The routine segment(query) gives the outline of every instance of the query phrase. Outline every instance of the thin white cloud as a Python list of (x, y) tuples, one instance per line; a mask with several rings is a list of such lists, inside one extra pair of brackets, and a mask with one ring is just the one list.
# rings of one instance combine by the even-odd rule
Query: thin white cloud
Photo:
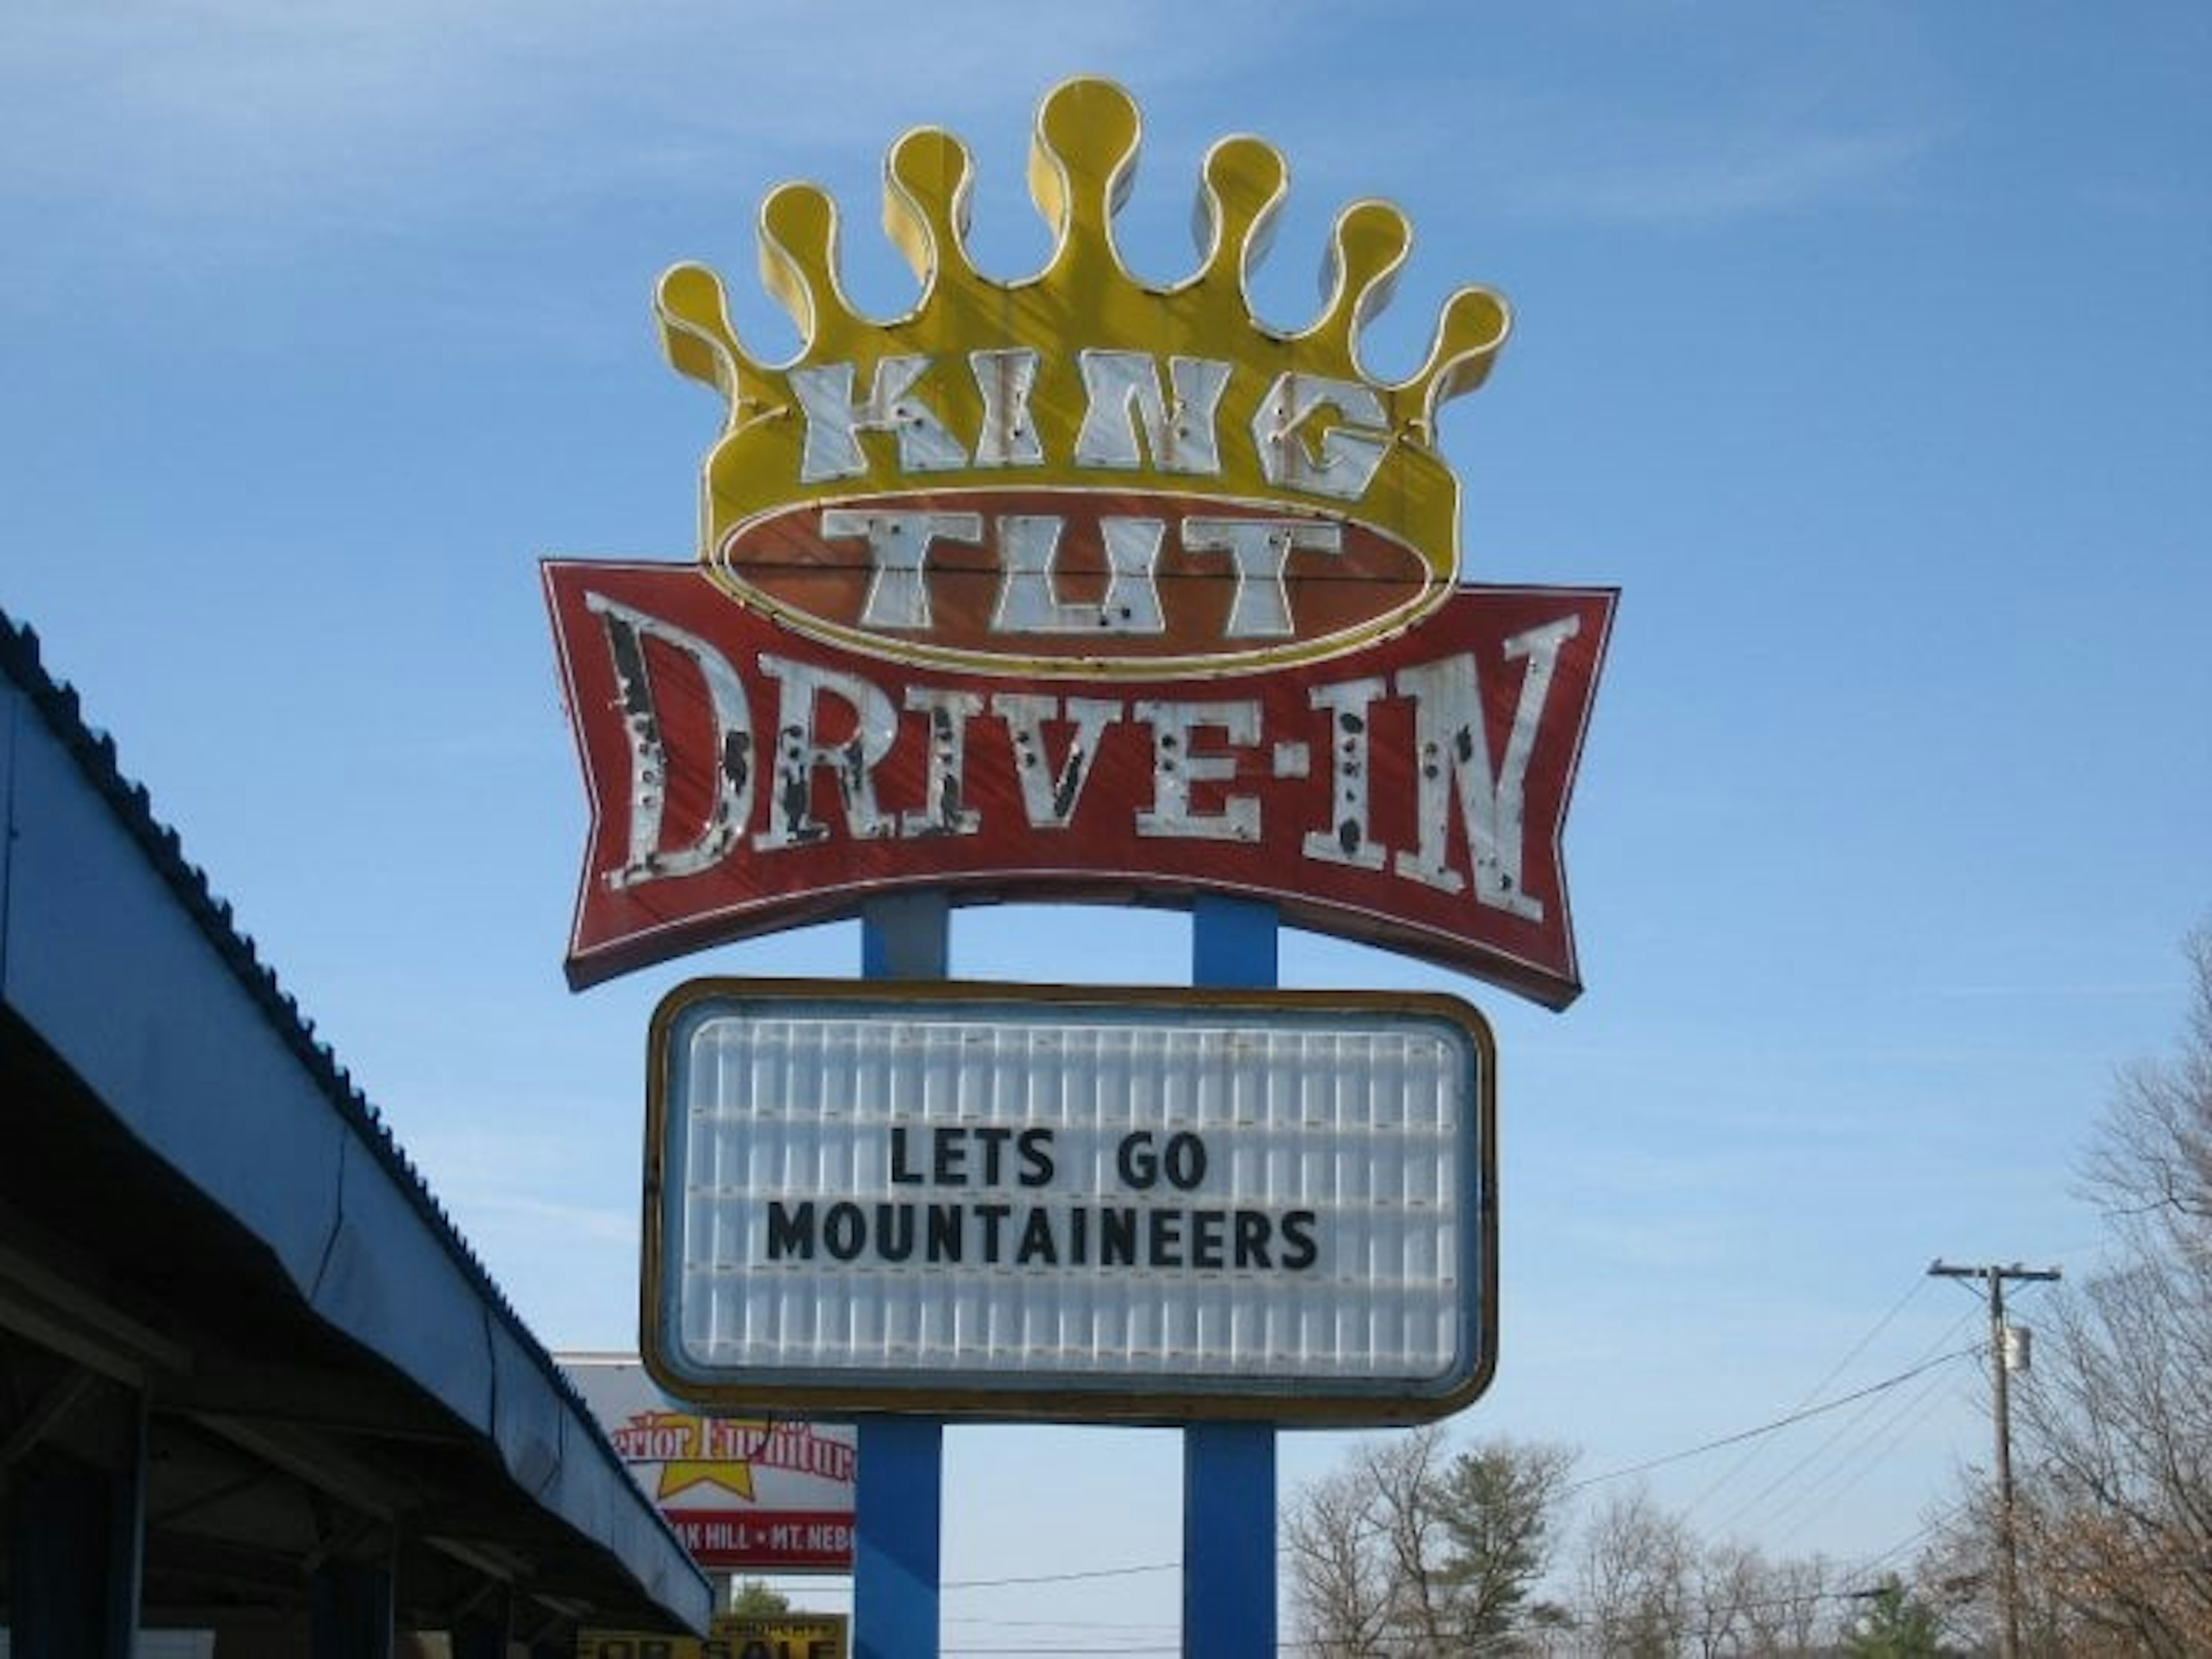
[(564, 1204), (536, 1198), (506, 1183), (494, 1188), (468, 1182), (453, 1193), (452, 1202), (485, 1228), (487, 1234), (558, 1237), (572, 1245), (594, 1242), (635, 1248), (640, 1224), (635, 1208), (619, 1209), (579, 1204)]
[(1740, 137), (1723, 148), (1540, 170), (1515, 186), (1517, 205), (1529, 210), (1616, 223), (1703, 224), (1800, 210), (1896, 187), (1930, 146), (1920, 132), (1770, 134), (1758, 140)]
[(1708, 1267), (1732, 1260), (1741, 1250), (1744, 1229), (1712, 1216), (1636, 1220), (1628, 1213), (1604, 1218), (1583, 1215), (1562, 1222), (1555, 1231), (1559, 1247), (1577, 1249), (1598, 1259), (1646, 1273), (1673, 1272)]
[(0, 17), (0, 187), (198, 210), (387, 212), (410, 198), (430, 205), (471, 191), (590, 194), (623, 181), (679, 180), (696, 190), (735, 166), (755, 190), (767, 161), (830, 143), (849, 151), (855, 131), (892, 136), (909, 124), (1027, 112), (1049, 84), (1099, 64), (1137, 61), (1164, 6), (1091, 8), (1055, 15), (1048, 30), (1012, 0), (927, 12), (873, 0), (826, 5), (817, 0), (682, 0), (647, 11), (617, 11), (581, 0), (492, 0), (459, 9), (427, 0), (314, 7), (257, 0), (144, 8), (94, 2), (80, 7), (30, 3)]
[(2036, 982), (2033, 981), (1942, 984), (1927, 987), (1924, 994), (1931, 997), (2002, 1000), (2015, 999), (2057, 1000), (2090, 999), (2133, 1001), (2179, 1002), (2185, 994), (2185, 987), (2179, 979), (2169, 981), (2095, 981)]
[(1499, 85), (1473, 91), (1448, 119), (1415, 107), (1387, 112), (1365, 124), (1357, 153), (1316, 142), (1304, 174), (1310, 186), (1395, 195), (1382, 170), (1445, 206), (1483, 219), (1502, 213), (1612, 226), (1713, 225), (1890, 195), (1910, 189), (1917, 170), (1949, 137), (1944, 117), (1874, 98), (1863, 108), (1807, 110), (1768, 107), (1779, 100), (1747, 100), (1747, 106), (1660, 105), (1641, 109), (1607, 106), (1594, 93)]

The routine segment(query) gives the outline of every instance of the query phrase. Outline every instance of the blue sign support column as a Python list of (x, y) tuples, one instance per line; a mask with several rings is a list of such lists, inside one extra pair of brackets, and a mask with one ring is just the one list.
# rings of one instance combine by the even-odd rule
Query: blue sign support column
[(935, 1659), (939, 1652), (939, 1624), (943, 1423), (938, 1419), (878, 1415), (858, 1419), (854, 1581), (854, 1659)]
[[(855, 1659), (936, 1659), (939, 1652), (943, 1421), (936, 1418), (880, 1415), (858, 1419), (854, 1636)], [(874, 901), (863, 918), (862, 969), (866, 979), (944, 979), (949, 969), (949, 903), (940, 894)]]
[[(1276, 1428), (1272, 1423), (1221, 1422), (1189, 1425), (1184, 1431), (1183, 1654), (1186, 1659), (1273, 1659), (1276, 1652)], [(1200, 897), (1194, 906), (1193, 982), (1199, 987), (1272, 988), (1278, 984), (1278, 918), (1273, 906), (1250, 901)]]

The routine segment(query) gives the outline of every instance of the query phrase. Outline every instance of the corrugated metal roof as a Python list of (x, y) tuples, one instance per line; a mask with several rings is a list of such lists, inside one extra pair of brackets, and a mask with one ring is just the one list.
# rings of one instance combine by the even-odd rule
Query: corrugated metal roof
[(0, 797), (9, 817), (0, 844), (0, 1006), (53, 1053), (122, 1129), (273, 1255), (311, 1315), (336, 1336), (361, 1346), (480, 1438), (535, 1527), (550, 1516), (590, 1540), (662, 1609), (696, 1626), (709, 1610), (706, 1582), (630, 1479), (574, 1387), (515, 1311), (363, 1092), (276, 977), (142, 787), (122, 773), (114, 741), (86, 720), (77, 692), (47, 672), (33, 632), (0, 612), (0, 691), (13, 687), (0, 726)]

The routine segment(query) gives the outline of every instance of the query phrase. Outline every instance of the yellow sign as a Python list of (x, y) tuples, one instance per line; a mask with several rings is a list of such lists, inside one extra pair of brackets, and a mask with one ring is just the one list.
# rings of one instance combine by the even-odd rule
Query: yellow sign
[(720, 278), (696, 264), (668, 271), (657, 296), (663, 343), (674, 368), (722, 392), (728, 416), (703, 470), (700, 557), (710, 578), (746, 604), (820, 640), (914, 662), (997, 672), (1149, 675), (1236, 671), (1331, 656), (1399, 629), (1443, 603), (1457, 575), (1457, 482), (1435, 446), (1438, 407), (1482, 382), (1510, 327), (1505, 303), (1487, 289), (1462, 288), (1444, 303), (1422, 365), (1403, 380), (1376, 378), (1361, 361), (1359, 335), (1386, 300), (1412, 240), (1406, 216), (1379, 200), (1352, 204), (1334, 222), (1321, 314), (1301, 330), (1271, 328), (1253, 313), (1246, 283), (1289, 186), (1284, 158), (1259, 138), (1225, 137), (1204, 159), (1199, 199), (1200, 266), (1165, 287), (1140, 281), (1122, 261), (1112, 229), (1140, 147), (1138, 108), (1117, 85), (1077, 79), (1054, 90), (1038, 115), (1029, 170), (1030, 193), (1053, 240), (1049, 263), (1034, 277), (1000, 283), (972, 264), (964, 239), (974, 171), (965, 147), (941, 130), (910, 131), (887, 155), (884, 226), (922, 285), (910, 313), (882, 321), (855, 311), (840, 283), (837, 209), (817, 185), (787, 184), (762, 204), (761, 276), (801, 333), (799, 355), (780, 365), (751, 352), (734, 331)]
[(1459, 483), (1438, 441), (1441, 411), (1484, 381), (1511, 327), (1498, 294), (1464, 285), (1443, 298), (1411, 373), (1372, 362), (1366, 348), (1413, 241), (1407, 215), (1379, 199), (1344, 205), (1327, 236), (1319, 309), (1279, 325), (1261, 316), (1251, 282), (1291, 187), (1284, 155), (1256, 137), (1223, 137), (1197, 168), (1196, 261), (1165, 282), (1139, 273), (1116, 229), (1142, 146), (1139, 106), (1113, 82), (1084, 77), (1050, 91), (1033, 125), (1027, 179), (1048, 249), (1031, 275), (994, 275), (969, 234), (978, 167), (960, 139), (935, 127), (909, 131), (885, 152), (883, 227), (915, 277), (910, 305), (878, 316), (845, 286), (837, 202), (816, 183), (779, 185), (758, 210), (758, 270), (799, 342), (781, 357), (741, 332), (722, 276), (696, 262), (666, 270), (654, 296), (662, 347), (675, 370), (718, 393), (721, 416), (700, 468), (696, 564), (548, 561), (544, 579), (593, 813), (567, 968), (575, 988), (733, 938), (845, 916), (899, 888), (927, 888), (961, 904), (1031, 899), (1185, 904), (1201, 892), (1261, 899), (1289, 922), (1432, 958), (1561, 1007), (1579, 992), (1558, 847), (1614, 602), (1609, 589), (1462, 585)]
[(704, 1640), (651, 1633), (587, 1630), (579, 1633), (575, 1659), (849, 1659), (848, 1620), (842, 1614), (798, 1613), (764, 1616), (720, 1616), (712, 1620), (709, 1636)]

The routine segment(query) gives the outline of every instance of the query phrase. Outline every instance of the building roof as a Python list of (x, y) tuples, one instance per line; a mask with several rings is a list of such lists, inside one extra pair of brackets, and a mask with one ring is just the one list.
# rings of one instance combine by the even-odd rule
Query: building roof
[(0, 1445), (66, 1435), (66, 1385), (80, 1373), (143, 1391), (148, 1406), (144, 1622), (210, 1626), (297, 1616), (313, 1565), (352, 1551), (393, 1564), (403, 1627), (433, 1628), (502, 1604), (520, 1640), (577, 1623), (700, 1628), (709, 1613), (708, 1584), (625, 1470), (574, 1389), (494, 1282), (371, 1104), (246, 938), (66, 686), (48, 675), (32, 632), (0, 616)]

